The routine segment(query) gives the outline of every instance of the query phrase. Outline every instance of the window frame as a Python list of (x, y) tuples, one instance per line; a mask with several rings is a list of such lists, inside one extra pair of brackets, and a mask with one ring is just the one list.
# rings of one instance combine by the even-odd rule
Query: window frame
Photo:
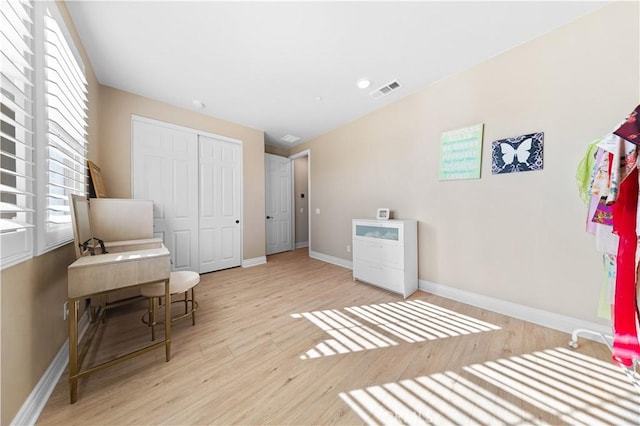
[[(81, 172), (82, 190), (73, 189), (69, 193), (79, 193), (86, 196), (87, 190), (87, 167), (86, 163), (88, 146), (87, 128), (88, 124), (88, 84), (86, 78), (86, 67), (56, 3), (52, 1), (36, 1), (34, 6), (35, 24), (35, 75), (36, 86), (35, 107), (36, 111), (35, 130), (36, 162), (36, 239), (35, 254), (40, 255), (73, 241), (73, 235), (71, 223), (50, 225), (48, 221), (49, 197), (49, 158), (48, 151), (51, 145), (49, 138), (49, 117), (47, 111), (48, 107), (46, 91), (46, 56), (45, 20), (47, 15), (56, 22), (73, 59), (80, 69), (84, 85), (83, 90), (85, 94), (84, 105), (85, 118), (84, 139), (81, 144), (83, 150)], [(64, 205), (68, 208), (69, 198), (64, 200)]]

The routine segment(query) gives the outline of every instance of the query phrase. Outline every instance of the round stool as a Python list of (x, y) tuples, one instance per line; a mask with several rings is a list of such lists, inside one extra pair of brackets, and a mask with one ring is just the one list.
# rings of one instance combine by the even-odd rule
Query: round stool
[[(192, 325), (195, 325), (195, 315), (198, 305), (195, 299), (194, 287), (200, 282), (200, 275), (192, 271), (176, 271), (170, 273), (169, 283), (171, 295), (182, 294), (185, 296), (181, 300), (171, 301), (171, 303), (184, 303), (184, 314), (172, 318), (172, 322), (181, 319), (191, 316), (192, 320)], [(165, 309), (170, 309), (170, 304), (168, 308), (166, 302), (162, 305), (161, 300), (165, 295), (165, 287), (163, 282), (159, 282), (152, 284), (142, 286), (140, 291), (142, 296), (149, 298), (149, 307), (148, 311), (142, 318), (143, 322), (151, 327), (152, 341), (155, 340), (155, 331), (154, 327), (159, 323), (156, 320), (156, 300), (158, 308), (164, 306)], [(189, 299), (189, 291), (192, 292)]]

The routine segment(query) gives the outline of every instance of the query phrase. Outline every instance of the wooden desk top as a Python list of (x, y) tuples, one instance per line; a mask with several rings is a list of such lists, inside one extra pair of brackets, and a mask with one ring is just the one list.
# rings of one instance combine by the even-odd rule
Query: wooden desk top
[(68, 298), (81, 298), (123, 288), (147, 283), (168, 280), (170, 273), (170, 253), (163, 244), (161, 248), (112, 253), (93, 256), (85, 256), (78, 259), (68, 267)]

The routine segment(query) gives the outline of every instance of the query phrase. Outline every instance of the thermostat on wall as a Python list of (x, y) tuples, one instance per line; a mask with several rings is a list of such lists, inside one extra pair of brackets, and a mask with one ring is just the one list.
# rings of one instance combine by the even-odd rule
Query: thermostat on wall
[(379, 220), (388, 220), (390, 217), (390, 209), (388, 208), (378, 208), (377, 210), (376, 219)]

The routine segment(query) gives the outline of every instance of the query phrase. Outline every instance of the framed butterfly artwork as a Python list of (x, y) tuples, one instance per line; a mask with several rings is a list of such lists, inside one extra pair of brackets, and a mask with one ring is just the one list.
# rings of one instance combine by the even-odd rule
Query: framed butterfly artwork
[(492, 174), (500, 174), (540, 170), (543, 168), (543, 132), (540, 132), (499, 140), (492, 142), (492, 165), (491, 163)]

